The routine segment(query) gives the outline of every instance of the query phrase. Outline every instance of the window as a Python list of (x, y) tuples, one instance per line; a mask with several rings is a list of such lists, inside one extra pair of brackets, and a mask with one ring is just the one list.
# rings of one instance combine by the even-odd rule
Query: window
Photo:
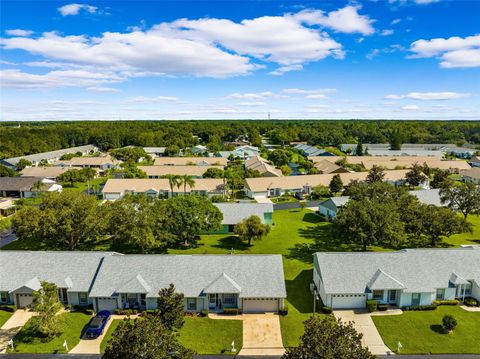
[(466, 296), (470, 296), (472, 293), (472, 284), (470, 283), (466, 285), (465, 286), (465, 294)]
[(383, 290), (374, 290), (373, 293), (373, 299), (378, 300), (383, 300), (384, 293)]
[(140, 296), (141, 306), (146, 306), (146, 294), (143, 294), (143, 292)]
[(0, 302), (3, 302), (4, 303), (8, 301), (8, 296), (7, 292), (0, 292)]
[(81, 293), (78, 293), (79, 300), (79, 304), (82, 305), (86, 305), (87, 303), (87, 293), (83, 292), (79, 292)]
[(436, 292), (436, 300), (444, 300), (445, 294), (445, 289), (443, 288), (438, 288)]
[(234, 295), (232, 294), (224, 294), (223, 299), (224, 303), (227, 304), (233, 304), (234, 302)]
[(128, 293), (127, 296), (127, 300), (128, 304), (132, 307), (137, 303), (137, 295), (134, 293)]
[(197, 307), (196, 302), (196, 298), (187, 298), (187, 309), (190, 310), (196, 310)]

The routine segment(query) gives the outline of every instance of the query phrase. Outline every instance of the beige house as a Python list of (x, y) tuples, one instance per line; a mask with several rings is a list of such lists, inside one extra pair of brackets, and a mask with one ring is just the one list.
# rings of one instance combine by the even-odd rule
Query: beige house
[(200, 166), (226, 166), (228, 162), (228, 158), (206, 157), (160, 157), (155, 159), (154, 166), (185, 166), (189, 165)]
[(70, 160), (58, 161), (53, 165), (61, 167), (69, 167), (90, 168), (99, 169), (97, 170), (102, 171), (116, 167), (121, 163), (109, 156), (100, 156), (98, 157), (75, 157)]
[(326, 174), (335, 173), (333, 174), (340, 173), (346, 173), (350, 172), (346, 169), (334, 163), (336, 161), (332, 161), (325, 159), (323, 159), (318, 162), (314, 162), (314, 167), (317, 169), (319, 174)]
[(462, 180), (466, 183), (473, 183), (479, 185), (480, 185), (480, 167), (475, 167), (463, 172), (462, 173)]
[[(127, 194), (144, 194), (153, 197), (165, 196), (171, 197), (172, 195), (168, 179), (148, 179), (108, 179), (102, 191), (103, 197), (106, 200), (115, 200), (120, 198)], [(220, 195), (224, 193), (225, 187), (223, 179), (195, 179), (194, 187), (186, 186), (186, 194), (195, 194), (207, 196)], [(184, 193), (183, 186), (173, 188), (173, 196), (183, 195)]]
[(163, 166), (138, 166), (138, 168), (147, 174), (148, 178), (160, 178), (167, 175), (176, 175), (180, 176), (187, 175), (191, 176), (195, 178), (201, 178), (206, 171), (211, 168), (215, 168), (223, 171), (224, 167), (222, 166), (198, 166), (194, 165), (178, 166), (171, 166), (165, 165)]
[(278, 177), (282, 176), (282, 172), (280, 170), (269, 164), (267, 160), (259, 156), (253, 156), (245, 161), (245, 165), (246, 169), (258, 171), (263, 177)]
[(65, 167), (49, 166), (47, 167), (39, 166), (37, 167), (27, 167), (23, 169), (20, 173), (20, 177), (36, 177), (45, 178), (49, 179), (56, 180), (60, 175), (69, 170), (76, 169), (83, 169), (80, 167)]

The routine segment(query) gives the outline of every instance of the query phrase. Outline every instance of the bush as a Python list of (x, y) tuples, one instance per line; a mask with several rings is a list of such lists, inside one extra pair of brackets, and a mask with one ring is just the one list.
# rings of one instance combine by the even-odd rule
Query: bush
[(331, 314), (332, 312), (332, 308), (328, 306), (323, 306), (321, 310), (323, 312), (321, 313), (327, 314)]
[(386, 304), (378, 304), (377, 307), (378, 310), (381, 311), (387, 311), (388, 309), (388, 305)]
[(17, 309), (15, 305), (0, 305), (0, 310), (2, 310), (8, 312), (15, 312)]
[(366, 303), (367, 310), (371, 313), (371, 312), (375, 312), (377, 309), (378, 304), (376, 300), (367, 300)]
[(223, 314), (228, 315), (238, 315), (239, 313), (239, 309), (237, 308), (225, 308), (224, 307)]
[(402, 308), (403, 311), (424, 311), (433, 310), (437, 309), (437, 305), (433, 304), (429, 304), (431, 305), (412, 306), (407, 306)]
[(453, 299), (455, 300), (435, 300), (432, 304), (439, 306), (440, 305), (453, 305), (451, 306), (457, 305), (459, 304), (459, 300)]
[(467, 306), (471, 307), (475, 307), (480, 306), (480, 302), (478, 301), (474, 298), (470, 297), (466, 297), (464, 300), (464, 304)]
[(442, 320), (442, 325), (445, 330), (446, 331), (448, 332), (453, 331), (456, 326), (457, 326), (457, 322), (455, 318), (451, 315), (445, 315)]
[(285, 305), (279, 310), (279, 315), (284, 315), (282, 316), (288, 315), (288, 307), (289, 306)]

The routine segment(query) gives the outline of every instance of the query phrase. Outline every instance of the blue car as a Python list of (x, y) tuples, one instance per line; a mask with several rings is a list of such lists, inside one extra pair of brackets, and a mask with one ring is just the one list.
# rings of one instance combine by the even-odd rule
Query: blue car
[(109, 320), (111, 315), (109, 311), (101, 311), (97, 313), (97, 314), (91, 321), (86, 331), (86, 337), (89, 338), (96, 338), (102, 334), (105, 327)]

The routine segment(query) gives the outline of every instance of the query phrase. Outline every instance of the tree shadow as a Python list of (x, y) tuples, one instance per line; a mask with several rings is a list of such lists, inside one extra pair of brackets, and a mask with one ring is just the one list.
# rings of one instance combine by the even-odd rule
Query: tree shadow
[[(313, 310), (313, 296), (310, 290), (310, 283), (313, 277), (313, 269), (307, 269), (300, 272), (297, 277), (292, 280), (286, 280), (287, 298), (289, 303), (294, 307), (301, 313), (311, 313)], [(317, 305), (319, 304), (317, 301)]]
[(315, 224), (320, 222), (321, 220), (321, 218), (319, 216), (312, 212), (308, 212), (307, 214), (306, 212), (302, 219), (303, 222), (311, 223), (315, 223)]
[(434, 325), (430, 325), (430, 329), (435, 332), (439, 334), (447, 334), (447, 333), (443, 327), (441, 326), (443, 325), (435, 324)]
[(232, 235), (221, 238), (215, 244), (211, 245), (212, 247), (217, 248), (221, 248), (227, 250), (232, 250), (230, 249), (238, 250), (242, 250), (242, 251), (250, 249), (252, 247), (240, 240), (241, 239), (237, 236)]

